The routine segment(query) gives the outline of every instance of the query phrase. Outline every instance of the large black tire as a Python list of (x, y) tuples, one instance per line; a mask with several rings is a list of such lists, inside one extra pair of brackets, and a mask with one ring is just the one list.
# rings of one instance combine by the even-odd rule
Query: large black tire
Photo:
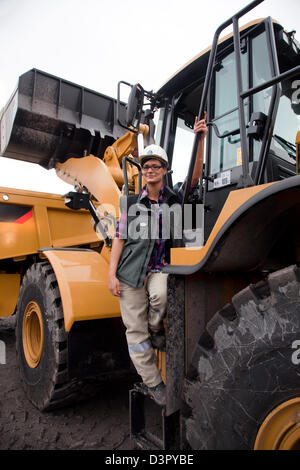
[[(193, 449), (227, 450), (253, 449), (258, 431), (265, 417), (277, 406), (292, 398), (300, 396), (300, 361), (295, 359), (295, 342), (300, 340), (300, 270), (293, 266), (271, 274), (266, 281), (248, 287), (233, 297), (232, 302), (216, 314), (208, 324), (205, 332), (201, 337), (193, 358), (188, 379), (186, 380), (184, 394), (186, 406), (184, 421), (187, 446)], [(300, 409), (298, 417), (300, 423)]]
[(16, 349), (21, 378), (25, 391), (30, 401), (38, 408), (44, 411), (59, 407), (72, 402), (76, 398), (80, 384), (76, 381), (69, 381), (68, 366), (68, 347), (67, 334), (65, 330), (61, 299), (56, 277), (49, 262), (35, 263), (29, 268), (23, 278), (17, 308), (16, 343)]

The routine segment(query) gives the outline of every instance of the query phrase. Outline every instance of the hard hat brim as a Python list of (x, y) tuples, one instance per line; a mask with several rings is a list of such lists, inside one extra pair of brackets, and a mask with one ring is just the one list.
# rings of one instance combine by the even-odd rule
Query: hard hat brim
[(168, 162), (164, 159), (157, 155), (153, 154), (151, 155), (141, 155), (139, 158), (140, 165), (141, 163), (142, 165), (145, 161), (154, 159), (158, 160), (163, 163), (167, 168), (168, 166)]

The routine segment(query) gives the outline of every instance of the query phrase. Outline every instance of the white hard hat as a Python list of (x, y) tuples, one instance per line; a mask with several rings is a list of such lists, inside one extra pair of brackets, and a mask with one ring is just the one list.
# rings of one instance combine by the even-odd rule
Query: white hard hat
[(143, 164), (143, 161), (148, 160), (153, 158), (156, 159), (160, 160), (162, 162), (167, 166), (168, 166), (168, 158), (166, 153), (164, 149), (158, 145), (154, 144), (151, 144), (144, 149), (139, 157), (140, 163)]

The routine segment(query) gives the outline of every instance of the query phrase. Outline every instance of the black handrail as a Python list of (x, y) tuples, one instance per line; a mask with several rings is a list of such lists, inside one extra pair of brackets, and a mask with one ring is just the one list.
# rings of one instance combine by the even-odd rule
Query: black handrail
[(128, 174), (127, 176), (126, 162), (137, 167), (139, 172), (139, 176), (138, 180), (139, 186), (139, 192), (141, 191), (142, 187), (142, 182), (141, 165), (133, 160), (129, 156), (125, 156), (122, 158), (122, 162), (124, 181), (125, 191), (125, 195), (129, 195)]
[[(238, 20), (240, 18), (264, 1), (265, 0), (254, 0), (236, 14), (220, 25), (215, 32), (209, 58), (208, 65), (199, 110), (198, 119), (203, 119), (209, 88), (211, 81), (216, 55), (219, 37), (222, 31), (233, 23), (234, 44), (236, 57), (238, 57), (236, 64), (236, 70), (238, 82), (238, 102), (239, 108), (240, 126), (243, 119), (243, 102), (241, 76), (240, 51)], [(197, 133), (194, 140), (192, 152), (185, 188), (182, 205), (186, 203), (190, 189), (199, 140), (199, 133)], [(249, 162), (247, 157), (248, 155), (246, 130), (244, 125), (241, 135), (241, 145), (243, 157), (243, 178), (246, 185), (246, 180), (248, 180), (248, 184), (252, 183), (247, 179), (247, 169), (249, 177)]]
[(286, 79), (291, 78), (295, 76), (300, 74), (300, 66), (297, 66), (285, 72), (270, 79), (262, 84), (256, 86), (248, 90), (241, 93), (241, 97), (244, 99), (248, 97), (274, 85)]

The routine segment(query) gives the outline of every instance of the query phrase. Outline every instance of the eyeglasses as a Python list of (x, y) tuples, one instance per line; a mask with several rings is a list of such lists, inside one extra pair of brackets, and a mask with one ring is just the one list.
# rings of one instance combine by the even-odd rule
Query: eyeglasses
[(162, 168), (162, 165), (146, 165), (142, 167), (142, 170), (146, 172), (151, 169), (157, 171), (161, 168)]

